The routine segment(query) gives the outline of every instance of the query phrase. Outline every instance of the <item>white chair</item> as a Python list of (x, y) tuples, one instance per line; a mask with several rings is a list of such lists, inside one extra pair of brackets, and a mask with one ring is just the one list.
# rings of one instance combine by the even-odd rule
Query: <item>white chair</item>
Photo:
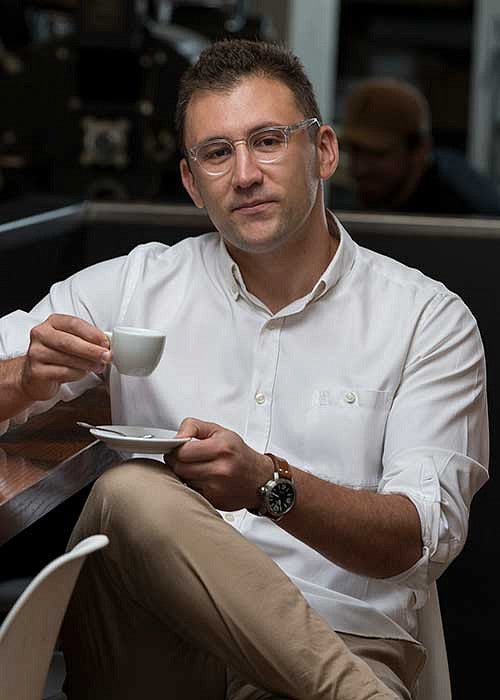
[(89, 554), (106, 546), (109, 541), (105, 535), (95, 535), (80, 542), (70, 551), (51, 562), (34, 578), (11, 609), (0, 628), (0, 698), (7, 700), (41, 700), (48, 671), (61, 624), (82, 565)]
[(419, 635), (419, 640), (427, 649), (428, 654), (426, 663), (418, 683), (415, 700), (452, 700), (449, 670), (445, 640), (438, 595), (437, 587), (434, 582), (431, 587), (428, 601), (418, 613)]

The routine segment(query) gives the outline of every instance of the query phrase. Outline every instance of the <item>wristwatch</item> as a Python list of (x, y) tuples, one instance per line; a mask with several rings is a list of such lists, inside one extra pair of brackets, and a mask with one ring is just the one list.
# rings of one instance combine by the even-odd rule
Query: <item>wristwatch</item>
[(264, 453), (272, 460), (274, 468), (273, 477), (260, 487), (257, 492), (261, 500), (261, 506), (255, 511), (251, 511), (257, 515), (270, 517), (273, 521), (278, 521), (293, 508), (296, 500), (296, 489), (289, 465), (287, 461), (270, 453)]

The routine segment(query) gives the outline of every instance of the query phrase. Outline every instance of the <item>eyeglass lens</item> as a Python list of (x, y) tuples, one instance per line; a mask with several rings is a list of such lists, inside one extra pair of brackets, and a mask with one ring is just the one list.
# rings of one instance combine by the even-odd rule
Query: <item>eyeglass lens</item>
[[(271, 128), (269, 130), (261, 131), (255, 133), (250, 136), (247, 141), (248, 147), (256, 159), (260, 162), (271, 162), (278, 158), (282, 152), (286, 149), (287, 143), (286, 135), (281, 129)], [(197, 154), (197, 159), (202, 167), (209, 172), (215, 173), (224, 171), (229, 165), (234, 154), (234, 147), (232, 143), (225, 140), (221, 139), (210, 142), (199, 147)]]

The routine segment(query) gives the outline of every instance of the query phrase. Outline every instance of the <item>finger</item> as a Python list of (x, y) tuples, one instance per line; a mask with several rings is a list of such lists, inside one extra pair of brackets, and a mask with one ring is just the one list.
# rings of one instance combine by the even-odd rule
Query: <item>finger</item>
[(176, 462), (175, 463), (169, 462), (169, 464), (176, 475), (184, 482), (206, 482), (212, 480), (216, 475), (213, 464), (203, 463), (191, 463), (187, 464)]
[(220, 425), (213, 423), (190, 417), (186, 417), (182, 422), (178, 430), (176, 437), (195, 437), (201, 440), (211, 437), (214, 433), (224, 429)]
[(30, 336), (31, 340), (29, 354), (33, 353), (40, 347), (46, 347), (52, 350), (83, 359), (90, 363), (109, 362), (111, 356), (109, 351), (102, 346), (97, 344), (91, 343), (73, 334), (53, 328), (50, 324), (43, 324), (32, 328)]
[(209, 437), (204, 439), (196, 439), (183, 444), (174, 450), (173, 458), (180, 463), (187, 463), (212, 462), (228, 453), (221, 441), (216, 439), (218, 433), (215, 433)]
[(34, 381), (47, 383), (56, 382), (60, 384), (82, 380), (89, 372), (56, 365), (39, 365), (36, 371), (32, 371), (30, 376)]
[(77, 336), (87, 341), (92, 344), (99, 345), (105, 348), (109, 348), (109, 339), (101, 330), (83, 319), (74, 316), (62, 314), (52, 314), (48, 320), (55, 329)]
[(95, 362), (91, 362), (87, 360), (55, 350), (50, 349), (45, 346), (37, 346), (30, 352), (30, 360), (34, 369), (37, 364), (46, 365), (50, 365), (69, 368), (86, 372), (92, 371), (97, 372), (101, 372), (105, 369), (106, 365), (103, 361)]

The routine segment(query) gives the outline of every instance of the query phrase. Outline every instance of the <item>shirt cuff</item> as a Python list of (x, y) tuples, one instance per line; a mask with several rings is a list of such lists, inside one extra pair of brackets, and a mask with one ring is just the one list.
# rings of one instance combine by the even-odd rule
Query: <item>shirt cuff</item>
[(386, 470), (379, 486), (379, 493), (395, 493), (406, 496), (414, 505), (419, 515), (421, 526), (422, 554), (420, 558), (410, 569), (386, 580), (395, 583), (400, 583), (412, 589), (418, 597), (429, 584), (440, 576), (462, 549), (467, 537), (469, 509), (472, 497), (487, 479), (487, 471), (478, 463), (464, 455), (444, 450), (436, 450), (432, 455), (430, 450), (411, 450), (398, 456)]
[(31, 416), (37, 415), (47, 411), (61, 401), (68, 402), (76, 398), (92, 387), (102, 383), (102, 378), (92, 372), (81, 380), (61, 385), (57, 394), (51, 399), (44, 401), (37, 401), (21, 412), (10, 418), (0, 422), (0, 436), (5, 434), (12, 425), (21, 425), (27, 422)]

